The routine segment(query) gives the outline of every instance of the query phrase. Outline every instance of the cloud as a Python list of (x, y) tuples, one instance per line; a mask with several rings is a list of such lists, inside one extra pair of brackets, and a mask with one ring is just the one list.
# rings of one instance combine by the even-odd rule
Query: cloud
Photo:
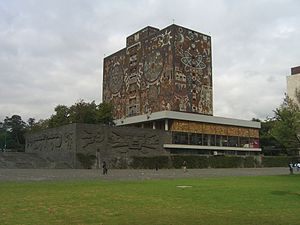
[(81, 98), (90, 101), (101, 102), (102, 78), (102, 63), (104, 55), (109, 55), (124, 47), (127, 36), (148, 25), (164, 28), (173, 22), (212, 36), (213, 58), (214, 102), (214, 115), (245, 119), (255, 117), (263, 119), (272, 114), (272, 110), (279, 106), (282, 101), (286, 87), (286, 77), (290, 72), (291, 67), (299, 65), (299, 47), (300, 32), (297, 28), (300, 21), (299, 9), (300, 3), (295, 0), (258, 0), (234, 1), (230, 0), (200, 1), (193, 0), (183, 1), (136, 0), (132, 1), (92, 1), (76, 0), (72, 1), (44, 0), (46, 1), (24, 0), (0, 1), (0, 121), (7, 116), (18, 113), (25, 119), (32, 117), (39, 119), (47, 118), (52, 114), (55, 106), (59, 104), (71, 105)]

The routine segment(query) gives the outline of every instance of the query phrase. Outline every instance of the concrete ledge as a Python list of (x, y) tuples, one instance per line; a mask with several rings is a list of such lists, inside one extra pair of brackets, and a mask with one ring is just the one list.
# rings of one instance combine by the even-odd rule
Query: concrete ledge
[(252, 148), (234, 147), (230, 147), (212, 146), (207, 146), (193, 145), (175, 144), (164, 144), (163, 147), (165, 148), (182, 149), (195, 149), (212, 150), (230, 151), (247, 151), (260, 152), (262, 151), (261, 148)]
[(135, 116), (129, 117), (123, 119), (119, 119), (114, 121), (117, 127), (118, 126), (127, 125), (137, 123), (141, 123), (151, 121), (168, 119), (185, 120), (187, 121), (202, 122), (215, 124), (228, 125), (244, 127), (255, 128), (261, 128), (261, 123), (259, 122), (251, 121), (236, 119), (221, 117), (212, 116), (204, 115), (193, 113), (182, 112), (172, 111), (161, 111), (159, 112), (154, 112), (154, 113)]

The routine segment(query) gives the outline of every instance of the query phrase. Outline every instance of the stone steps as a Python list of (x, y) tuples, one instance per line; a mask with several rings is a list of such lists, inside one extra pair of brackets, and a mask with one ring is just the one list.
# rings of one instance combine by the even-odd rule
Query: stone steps
[(0, 168), (3, 169), (21, 169), (42, 168), (50, 168), (52, 163), (47, 160), (42, 158), (37, 154), (33, 153), (15, 152), (1, 152), (0, 155)]

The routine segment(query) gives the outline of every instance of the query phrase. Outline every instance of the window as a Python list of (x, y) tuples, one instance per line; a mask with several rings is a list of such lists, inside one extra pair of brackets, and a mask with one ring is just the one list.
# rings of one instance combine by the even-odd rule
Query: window
[(199, 134), (193, 133), (189, 135), (189, 144), (194, 145), (202, 145), (202, 134)]
[(215, 135), (205, 134), (203, 134), (203, 145), (210, 146), (215, 146), (216, 144)]
[(172, 137), (173, 135), (172, 142), (175, 144), (188, 144), (188, 133), (178, 132), (173, 132), (173, 133)]
[(236, 136), (229, 136), (228, 139), (228, 146), (231, 147), (238, 147), (239, 146), (238, 143), (238, 137)]
[(259, 146), (259, 139), (255, 138), (250, 138), (250, 145), (249, 143), (250, 148), (259, 148), (260, 144)]
[(250, 141), (248, 137), (240, 137), (240, 147), (250, 148), (248, 147), (250, 147)]
[(228, 145), (228, 143), (227, 136), (221, 135), (216, 135), (216, 146), (227, 147)]

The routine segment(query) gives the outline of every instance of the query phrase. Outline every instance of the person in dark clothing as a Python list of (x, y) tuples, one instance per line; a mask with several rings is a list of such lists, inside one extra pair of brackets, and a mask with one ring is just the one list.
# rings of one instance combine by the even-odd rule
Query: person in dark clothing
[(103, 171), (103, 175), (107, 174), (108, 168), (107, 170), (107, 165), (105, 161), (103, 161), (103, 166), (102, 164)]
[(183, 171), (186, 172), (187, 172), (187, 163), (188, 162), (184, 161), (182, 167), (183, 167)]
[(293, 174), (293, 163), (291, 161), (289, 165), (290, 174)]

